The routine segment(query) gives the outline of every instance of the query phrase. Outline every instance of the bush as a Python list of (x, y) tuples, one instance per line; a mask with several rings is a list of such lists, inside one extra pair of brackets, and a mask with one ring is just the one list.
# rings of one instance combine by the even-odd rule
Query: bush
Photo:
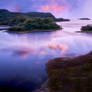
[(28, 18), (24, 16), (19, 16), (9, 19), (9, 24), (10, 26), (17, 25), (24, 22), (24, 21)]
[(27, 18), (25, 19), (21, 18), (23, 19), (19, 18), (18, 20), (14, 20), (13, 23), (17, 24), (17, 25), (10, 28), (9, 31), (13, 31), (14, 30), (18, 31), (22, 30), (25, 31), (23, 30), (30, 31), (37, 29), (42, 30), (40, 29), (48, 30), (55, 29), (59, 29), (60, 27), (60, 26), (56, 24), (53, 20), (54, 19), (48, 18)]

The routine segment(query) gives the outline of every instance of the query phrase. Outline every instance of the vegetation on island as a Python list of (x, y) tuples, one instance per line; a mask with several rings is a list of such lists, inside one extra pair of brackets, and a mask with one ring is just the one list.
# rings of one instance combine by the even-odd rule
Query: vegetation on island
[(87, 26), (82, 26), (81, 31), (84, 32), (92, 32), (92, 25), (85, 25)]
[(49, 77), (48, 81), (49, 79), (48, 84), (48, 91), (46, 92), (91, 92), (92, 90), (92, 52), (86, 55), (81, 56), (73, 58), (59, 58), (51, 60), (46, 64), (47, 67), (48, 79)]
[(0, 25), (6, 25), (11, 26), (8, 31), (13, 32), (23, 32), (21, 31), (35, 32), (35, 31), (38, 32), (43, 30), (45, 31), (49, 30), (47, 31), (53, 31), (57, 29), (60, 29), (60, 26), (56, 24), (56, 20), (55, 22), (56, 18), (50, 13), (33, 12), (23, 13), (16, 12), (18, 13), (12, 12), (7, 11), (9, 10), (0, 9)]
[(62, 21), (60, 22), (65, 21), (69, 21), (69, 19), (60, 18), (56, 18), (55, 16), (50, 13), (36, 12), (28, 12), (24, 13), (20, 12), (11, 12), (5, 9), (0, 9), (0, 21), (1, 21), (5, 20), (3, 21), (7, 20), (18, 17), (19, 16), (25, 17), (23, 16), (27, 17), (32, 18), (40, 17), (38, 18), (49, 18), (47, 17), (54, 19), (52, 20), (59, 22), (57, 21)]
[[(14, 24), (15, 25), (10, 28), (9, 27), (9, 31), (12, 31), (10, 32), (15, 31), (16, 33), (16, 31), (20, 32), (23, 31), (36, 32), (40, 30), (41, 31), (45, 30), (44, 31), (48, 30), (51, 31), (58, 29), (60, 29), (60, 26), (56, 24), (53, 20), (54, 19), (48, 18), (25, 18), (27, 19), (20, 17), (22, 18), (12, 20), (10, 23), (10, 25)], [(52, 30), (52, 29), (53, 29), (54, 30)]]

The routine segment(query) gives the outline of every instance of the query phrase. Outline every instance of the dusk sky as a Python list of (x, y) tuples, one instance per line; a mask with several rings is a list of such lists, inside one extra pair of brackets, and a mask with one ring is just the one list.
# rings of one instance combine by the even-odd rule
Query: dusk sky
[(18, 12), (16, 11), (25, 12), (33, 11), (44, 12), (49, 12), (53, 13), (56, 17), (72, 17), (70, 18), (75, 17), (92, 17), (92, 12), (89, 12), (92, 10), (92, 6), (91, 3), (92, 5), (92, 0), (1, 0), (0, 3), (0, 8), (3, 9), (7, 9), (11, 11), (15, 11)]

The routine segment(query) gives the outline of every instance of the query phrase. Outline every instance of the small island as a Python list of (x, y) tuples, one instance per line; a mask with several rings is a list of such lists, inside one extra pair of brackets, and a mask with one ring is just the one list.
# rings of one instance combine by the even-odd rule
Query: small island
[(92, 20), (89, 18), (79, 18), (79, 20)]
[(57, 22), (70, 21), (69, 19), (59, 18), (55, 18), (55, 16), (54, 16), (50, 13), (34, 12), (29, 12), (25, 13), (19, 12), (11, 12), (7, 10), (3, 9), (0, 9), (0, 25), (3, 25), (10, 26), (9, 30), (8, 28), (8, 32), (49, 32), (54, 31), (58, 29), (62, 29), (62, 27), (61, 27), (57, 24), (55, 23)]
[(16, 24), (12, 26), (7, 30), (10, 32), (23, 32), (21, 31), (26, 32), (24, 31), (29, 32), (40, 32), (38, 31), (43, 32), (44, 29), (44, 32), (53, 31), (61, 28), (60, 27), (60, 26), (56, 24), (53, 20), (54, 19), (48, 18), (26, 18), (20, 17), (20, 18), (13, 20), (12, 20), (11, 24), (15, 23), (13, 24)]
[(56, 18), (55, 21), (58, 22), (69, 22), (70, 20), (70, 19), (58, 18)]
[(85, 25), (87, 26), (82, 26), (81, 31), (82, 32), (92, 32), (92, 25)]

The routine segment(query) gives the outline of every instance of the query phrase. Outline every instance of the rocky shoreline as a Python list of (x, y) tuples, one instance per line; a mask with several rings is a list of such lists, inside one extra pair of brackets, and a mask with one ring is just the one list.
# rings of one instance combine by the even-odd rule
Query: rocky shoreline
[(80, 56), (73, 58), (59, 58), (53, 59), (47, 62), (46, 67), (47, 67), (48, 79), (48, 84), (46, 81), (45, 85), (43, 84), (40, 89), (33, 91), (36, 92), (91, 92), (92, 90), (92, 52), (88, 53), (90, 54)]

